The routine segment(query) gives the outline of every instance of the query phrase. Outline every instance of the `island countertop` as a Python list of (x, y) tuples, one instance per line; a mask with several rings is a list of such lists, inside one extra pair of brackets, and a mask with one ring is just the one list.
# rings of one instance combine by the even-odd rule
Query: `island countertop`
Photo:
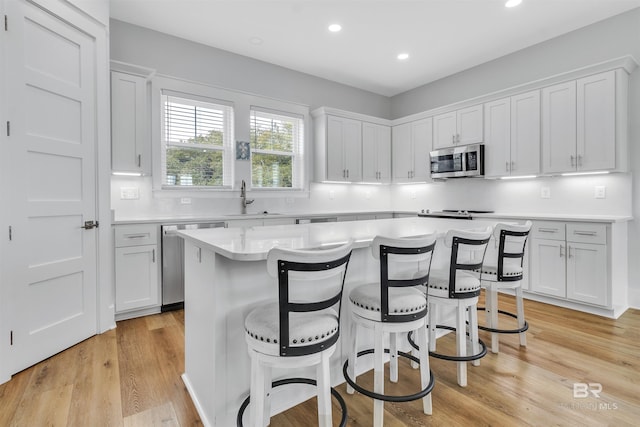
[(254, 261), (265, 260), (270, 249), (277, 247), (295, 249), (306, 249), (326, 247), (344, 243), (350, 239), (354, 240), (354, 248), (368, 247), (375, 236), (382, 235), (389, 237), (404, 237), (445, 232), (450, 229), (480, 229), (495, 224), (495, 220), (483, 220), (465, 221), (437, 218), (396, 218), (386, 219), (340, 222), (269, 226), (202, 229), (179, 231), (180, 236), (214, 252), (236, 261)]

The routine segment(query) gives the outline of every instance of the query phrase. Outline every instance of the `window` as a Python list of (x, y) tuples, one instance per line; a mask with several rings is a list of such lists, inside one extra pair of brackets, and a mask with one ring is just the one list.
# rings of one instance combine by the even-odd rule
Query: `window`
[(203, 187), (205, 188), (231, 186), (232, 176), (233, 107), (205, 98), (176, 96), (163, 90), (162, 101), (163, 112), (162, 121), (164, 150), (163, 173), (163, 187), (177, 187), (186, 188)]
[(302, 189), (303, 185), (304, 161), (303, 162), (304, 132), (303, 116), (290, 113), (285, 113), (251, 106), (250, 123), (252, 182), (252, 188)]

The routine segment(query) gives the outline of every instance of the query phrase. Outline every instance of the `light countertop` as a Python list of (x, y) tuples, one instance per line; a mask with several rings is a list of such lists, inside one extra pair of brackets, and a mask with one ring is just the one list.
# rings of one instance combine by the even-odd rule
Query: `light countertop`
[(468, 221), (434, 218), (396, 218), (388, 219), (325, 223), (301, 224), (294, 227), (289, 225), (188, 230), (177, 232), (182, 237), (193, 242), (198, 246), (211, 250), (232, 260), (245, 261), (265, 260), (269, 250), (275, 247), (298, 249), (320, 248), (345, 243), (350, 239), (354, 239), (354, 248), (368, 247), (375, 236), (380, 235), (391, 237), (404, 237), (436, 233), (444, 233), (450, 229), (479, 229), (495, 224), (496, 220), (484, 219)]

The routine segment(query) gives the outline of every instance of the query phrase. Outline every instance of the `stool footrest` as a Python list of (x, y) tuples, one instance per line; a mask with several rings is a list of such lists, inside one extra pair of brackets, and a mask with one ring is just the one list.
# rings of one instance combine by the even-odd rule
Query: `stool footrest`
[[(366, 396), (375, 399), (390, 402), (407, 402), (420, 399), (427, 395), (432, 391), (435, 384), (435, 379), (432, 371), (430, 369), (430, 381), (426, 388), (414, 394), (401, 396), (380, 394), (364, 388), (351, 379), (348, 374), (348, 360), (346, 360), (343, 366), (343, 374), (346, 381), (353, 389)], [(419, 364), (420, 363), (418, 358), (410, 354), (404, 352), (398, 351), (398, 355), (399, 355)], [(358, 357), (374, 353), (374, 349), (368, 349), (357, 352), (357, 357)], [(385, 349), (384, 353), (390, 353), (390, 349)]]
[[(507, 334), (518, 334), (527, 331), (529, 328), (529, 323), (525, 320), (524, 326), (520, 328), (516, 329), (507, 329), (491, 328), (486, 326), (478, 325), (478, 328), (489, 332)], [(503, 310), (498, 310), (498, 313), (509, 316), (513, 318), (517, 319), (517, 315)], [(478, 310), (486, 311), (486, 307), (477, 307), (477, 311)]]
[[(464, 362), (476, 360), (480, 359), (487, 354), (487, 349), (485, 343), (480, 339), (478, 339), (478, 343), (480, 344), (481, 348), (480, 352), (474, 355), (462, 356), (458, 356), (446, 355), (431, 351), (429, 351), (429, 355), (436, 358), (444, 360), (460, 362)], [(411, 346), (417, 350), (419, 350), (419, 346), (413, 341), (412, 336), (412, 332), (408, 332), (408, 340)], [(436, 328), (441, 329), (445, 329), (449, 330), (456, 331), (456, 328), (450, 326), (444, 325), (436, 325)], [(469, 336), (468, 332), (466, 335)]]
[[(292, 378), (288, 379), (283, 379), (272, 382), (272, 388), (287, 384), (307, 384), (316, 386), (317, 384), (316, 380), (304, 378)], [(339, 404), (342, 412), (342, 416), (340, 422), (339, 427), (345, 427), (347, 424), (347, 409), (345, 401), (339, 393), (332, 387), (330, 392)], [(248, 396), (240, 406), (237, 417), (237, 427), (243, 427), (243, 423), (242, 421), (243, 415), (250, 402), (250, 396)]]

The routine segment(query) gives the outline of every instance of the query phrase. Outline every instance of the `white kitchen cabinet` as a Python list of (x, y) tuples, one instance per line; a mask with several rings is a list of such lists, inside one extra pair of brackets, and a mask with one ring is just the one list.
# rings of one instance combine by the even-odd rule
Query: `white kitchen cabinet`
[(540, 154), (540, 91), (533, 91), (486, 103), (484, 107), (485, 128), (485, 176), (490, 177), (534, 175), (538, 174), (540, 170), (539, 158)]
[(545, 221), (535, 223), (532, 230), (531, 253), (531, 291), (572, 301), (606, 307), (611, 307), (611, 287), (609, 271), (610, 267), (609, 263), (607, 229), (607, 225), (592, 223), (571, 223)]
[(158, 243), (158, 227), (154, 225), (123, 225), (114, 227), (115, 241), (115, 308), (118, 313), (160, 305), (160, 255)]
[(362, 165), (361, 161), (362, 147), (362, 129), (360, 121), (336, 116), (327, 116), (327, 128), (326, 147), (327, 151), (326, 174), (326, 180), (333, 181), (360, 181), (362, 178)]
[(365, 122), (362, 122), (362, 178), (364, 182), (387, 183), (391, 181), (391, 128), (388, 126)]
[(464, 145), (482, 142), (484, 137), (483, 132), (483, 104), (477, 105), (442, 114), (433, 117), (433, 145), (434, 149), (449, 147), (456, 145)]
[(393, 127), (392, 132), (392, 160), (393, 182), (417, 182), (429, 180), (430, 172), (429, 153), (432, 147), (432, 118), (427, 118), (398, 125)]
[[(622, 143), (617, 144), (617, 137), (621, 141), (626, 138), (626, 131), (618, 126), (618, 122), (626, 112), (626, 108), (623, 104), (626, 97), (622, 92), (620, 96), (621, 100), (617, 100), (616, 71), (609, 71), (545, 88), (543, 90), (542, 113), (543, 111), (542, 130), (543, 173), (582, 172), (608, 170), (625, 170), (624, 148)], [(621, 86), (626, 88), (626, 78), (620, 73)]]
[(117, 71), (111, 71), (111, 127), (112, 149), (112, 172), (131, 172), (146, 175), (151, 174), (151, 147), (150, 128), (148, 112), (148, 94), (146, 77)]

